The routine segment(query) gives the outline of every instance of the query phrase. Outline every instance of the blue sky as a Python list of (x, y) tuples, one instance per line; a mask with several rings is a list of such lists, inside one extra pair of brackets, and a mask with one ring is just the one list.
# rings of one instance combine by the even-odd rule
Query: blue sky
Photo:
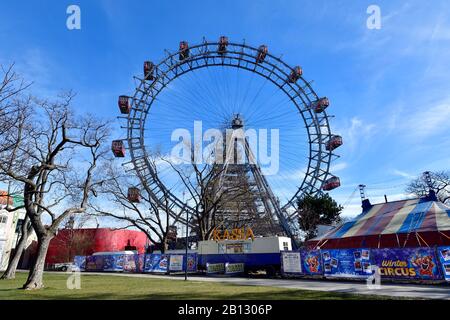
[[(320, 96), (328, 96), (331, 102), (330, 113), (336, 115), (331, 123), (333, 131), (343, 135), (345, 145), (338, 150), (341, 158), (333, 164), (333, 173), (341, 177), (342, 187), (330, 193), (340, 202), (347, 204), (344, 215), (355, 215), (359, 210), (359, 196), (350, 197), (356, 186), (362, 182), (368, 186), (367, 193), (373, 202), (380, 202), (384, 193), (392, 200), (404, 197), (405, 183), (423, 171), (449, 169), (450, 157), (450, 41), (450, 12), (447, 1), (242, 1), (18, 1), (0, 4), (0, 64), (15, 62), (18, 71), (34, 83), (32, 90), (44, 96), (53, 95), (63, 89), (72, 89), (77, 92), (76, 107), (81, 112), (91, 112), (113, 119), (117, 114), (117, 96), (123, 93), (132, 94), (133, 83), (132, 76), (141, 74), (142, 62), (147, 59), (158, 61), (164, 57), (164, 49), (175, 50), (180, 40), (187, 40), (192, 43), (200, 42), (203, 36), (213, 41), (223, 34), (235, 41), (243, 40), (256, 46), (265, 42), (273, 53), (283, 56), (283, 60), (293, 65), (302, 65), (307, 80), (314, 80), (313, 86)], [(81, 7), (81, 30), (67, 30), (66, 25), (66, 9), (72, 3)], [(366, 27), (367, 7), (374, 3), (381, 8), (382, 26), (380, 30), (370, 30)]]

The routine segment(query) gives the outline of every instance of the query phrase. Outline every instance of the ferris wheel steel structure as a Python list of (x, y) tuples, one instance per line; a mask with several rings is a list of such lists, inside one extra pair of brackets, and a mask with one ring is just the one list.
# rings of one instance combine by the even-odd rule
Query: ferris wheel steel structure
[(305, 80), (301, 74), (294, 82), (288, 80), (297, 67), (292, 67), (279, 58), (266, 51), (264, 57), (260, 60), (261, 47), (257, 48), (243, 43), (227, 42), (225, 51), (220, 41), (209, 42), (204, 39), (202, 43), (171, 53), (166, 50), (167, 56), (157, 64), (153, 65), (152, 76), (134, 77), (137, 82), (134, 95), (130, 99), (130, 108), (127, 116), (123, 117), (126, 121), (127, 136), (126, 140), (131, 159), (128, 163), (132, 165), (144, 188), (149, 193), (153, 200), (161, 203), (166, 196), (170, 198), (169, 214), (179, 216), (179, 212), (187, 210), (192, 213), (193, 209), (167, 188), (157, 175), (151, 162), (149, 161), (144, 139), (144, 133), (147, 117), (152, 106), (158, 96), (171, 82), (187, 73), (198, 69), (218, 66), (242, 69), (256, 74), (268, 80), (286, 95), (301, 115), (305, 127), (307, 131), (309, 150), (307, 169), (302, 181), (294, 195), (280, 208), (283, 215), (282, 220), (288, 234), (297, 234), (298, 230), (297, 214), (295, 209), (297, 200), (307, 194), (317, 194), (322, 192), (324, 184), (330, 177), (338, 179), (330, 173), (330, 164), (333, 159), (339, 156), (334, 153), (334, 149), (327, 148), (327, 144), (332, 138), (329, 122), (330, 117), (324, 109), (317, 113), (311, 105), (321, 99), (312, 88), (311, 83)]

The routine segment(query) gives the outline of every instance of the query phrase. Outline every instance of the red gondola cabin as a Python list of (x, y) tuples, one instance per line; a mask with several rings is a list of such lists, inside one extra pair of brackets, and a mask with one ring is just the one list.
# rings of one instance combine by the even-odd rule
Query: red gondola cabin
[(298, 79), (302, 76), (302, 68), (300, 66), (296, 66), (291, 72), (289, 76), (289, 82), (292, 83), (296, 83)]
[(343, 141), (341, 136), (337, 135), (332, 135), (330, 139), (326, 144), (326, 150), (331, 151), (337, 148), (343, 144)]
[(124, 114), (129, 114), (131, 107), (130, 97), (124, 95), (120, 95), (118, 101), (118, 105), (121, 113)]
[(324, 97), (323, 97), (311, 103), (310, 108), (314, 110), (314, 112), (319, 113), (323, 112), (329, 105), (329, 101), (328, 98)]
[(188, 42), (184, 41), (181, 41), (179, 47), (179, 60), (181, 61), (187, 59), (189, 56), (189, 49)]
[(150, 61), (145, 61), (144, 64), (143, 68), (144, 70), (144, 76), (145, 80), (154, 80), (154, 64)]
[(169, 240), (176, 241), (177, 237), (177, 227), (172, 225), (173, 226), (169, 226), (168, 230), (167, 237)]
[(340, 179), (337, 177), (332, 177), (324, 181), (322, 188), (323, 190), (328, 191), (332, 190), (340, 186)]
[(219, 40), (218, 51), (220, 54), (224, 54), (226, 52), (228, 44), (228, 37), (225, 36), (221, 36)]
[(256, 58), (256, 62), (259, 63), (263, 62), (265, 59), (268, 52), (268, 47), (265, 45), (261, 45), (258, 49), (257, 57)]
[(130, 187), (128, 190), (128, 192), (127, 197), (129, 201), (135, 203), (139, 203), (140, 201), (140, 191), (138, 188), (134, 187)]
[(122, 140), (116, 140), (112, 141), (112, 151), (115, 157), (125, 157), (125, 148), (124, 144)]

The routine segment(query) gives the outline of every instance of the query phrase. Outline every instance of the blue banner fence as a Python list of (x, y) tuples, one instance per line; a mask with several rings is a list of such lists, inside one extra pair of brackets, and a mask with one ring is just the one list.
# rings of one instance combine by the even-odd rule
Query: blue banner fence
[[(186, 262), (186, 254), (115, 254), (103, 255), (81, 256), (75, 256), (74, 263), (81, 271), (108, 271), (125, 272), (140, 273), (144, 272), (151, 273), (164, 273), (183, 272), (187, 269), (188, 272), (197, 272), (197, 253), (188, 253)], [(170, 269), (170, 256), (176, 256), (180, 259), (172, 259), (172, 261), (177, 262), (177, 268), (173, 270)]]
[[(364, 279), (372, 275), (376, 266), (382, 278), (396, 280), (411, 280), (436, 281), (445, 280), (450, 282), (450, 245), (441, 247), (393, 248), (371, 249), (366, 248), (348, 249), (326, 249), (310, 250), (302, 249), (295, 251), (281, 252), (281, 271), (284, 276), (306, 276), (336, 278), (349, 278)], [(188, 272), (197, 272), (199, 263), (202, 257), (195, 253), (189, 253), (186, 259), (186, 254), (122, 254), (83, 256), (76, 256), (73, 263), (82, 271), (111, 271), (145, 273), (163, 273), (184, 272), (187, 266)], [(289, 254), (291, 259), (284, 259), (290, 265), (283, 265), (283, 256)], [(297, 257), (292, 258), (297, 253)], [(170, 265), (171, 260), (174, 265)]]
[[(377, 267), (381, 278), (395, 280), (409, 280), (436, 281), (445, 280), (450, 281), (450, 247), (418, 247), (416, 248), (393, 248), (371, 249), (365, 248), (343, 249), (331, 249), (309, 250), (303, 249), (295, 251), (286, 252), (282, 252), (281, 257), (281, 268), (282, 274), (289, 276), (314, 276), (332, 278), (348, 278), (365, 279), (374, 274)], [(283, 255), (289, 255), (290, 259), (284, 259), (290, 263), (283, 266)], [(297, 257), (292, 258), (292, 254), (296, 252), (298, 253)]]

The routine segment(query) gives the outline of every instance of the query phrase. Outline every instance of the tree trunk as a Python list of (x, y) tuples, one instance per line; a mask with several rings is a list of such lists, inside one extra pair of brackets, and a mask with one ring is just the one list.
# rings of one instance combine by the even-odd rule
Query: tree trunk
[(29, 221), (28, 217), (26, 217), (23, 223), (21, 228), (21, 232), (22, 234), (16, 247), (15, 250), (13, 258), (8, 265), (7, 269), (4, 273), (0, 279), (15, 279), (16, 270), (24, 249), (25, 249), (26, 244), (28, 239), (29, 229), (28, 231), (29, 225)]
[(50, 241), (53, 237), (49, 235), (45, 235), (39, 237), (37, 254), (36, 259), (30, 271), (28, 278), (26, 282), (23, 286), (23, 289), (28, 290), (40, 289), (43, 288), (43, 276), (45, 264), (45, 260), (47, 253)]
[(166, 251), (168, 246), (167, 239), (166, 237), (163, 237), (163, 239), (161, 243), (161, 252), (163, 255)]

